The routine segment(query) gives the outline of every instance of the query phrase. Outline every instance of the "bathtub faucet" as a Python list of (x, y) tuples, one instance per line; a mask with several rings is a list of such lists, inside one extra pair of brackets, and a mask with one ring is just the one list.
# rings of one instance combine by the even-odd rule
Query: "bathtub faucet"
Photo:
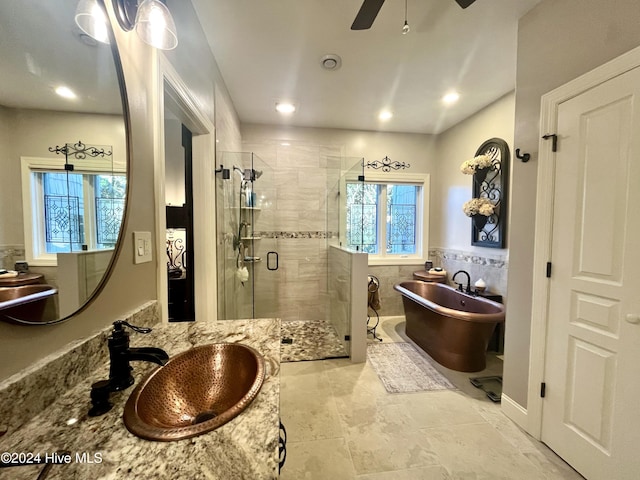
[[(452, 281), (458, 285), (458, 289), (460, 292), (464, 292), (468, 294), (472, 293), (470, 282), (471, 283), (470, 277), (469, 273), (463, 270), (460, 270), (455, 273), (452, 278)], [(466, 289), (463, 289), (463, 284), (455, 281), (456, 276), (461, 273), (465, 275), (466, 275), (467, 280)]]

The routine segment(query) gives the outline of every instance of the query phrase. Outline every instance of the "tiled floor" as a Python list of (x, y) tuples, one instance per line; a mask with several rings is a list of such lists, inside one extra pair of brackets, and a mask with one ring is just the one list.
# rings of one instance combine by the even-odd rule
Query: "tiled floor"
[[(578, 479), (582, 478), (547, 448), (524, 433), (502, 414), (499, 405), (488, 400), (483, 392), (471, 386), (468, 381), (469, 375), (442, 369), (443, 373), (460, 389), (402, 394), (388, 394), (369, 363), (351, 364), (347, 358), (318, 361), (281, 364), (281, 417), (288, 433), (287, 460), (280, 477), (285, 480), (320, 479), (416, 480), (427, 479), (496, 479), (523, 480)], [(388, 317), (381, 322), (378, 332), (385, 341), (409, 341), (404, 335), (404, 318)], [(492, 358), (489, 369), (471, 376), (500, 374), (500, 360)]]

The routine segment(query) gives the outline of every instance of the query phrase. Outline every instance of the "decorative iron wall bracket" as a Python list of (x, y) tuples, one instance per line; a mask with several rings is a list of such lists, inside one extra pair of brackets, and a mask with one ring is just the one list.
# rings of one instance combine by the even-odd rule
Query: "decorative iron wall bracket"
[(473, 175), (473, 198), (485, 198), (494, 204), (494, 213), (486, 219), (486, 223), (473, 222), (471, 227), (472, 237), (471, 241), (472, 245), (494, 248), (504, 248), (505, 240), (507, 212), (507, 186), (509, 175), (510, 150), (507, 144), (503, 139), (493, 138), (484, 142), (478, 149), (475, 155), (488, 155), (492, 160), (492, 166), (483, 171), (479, 171)]
[(385, 172), (390, 172), (393, 168), (393, 170), (397, 170), (410, 168), (410, 164), (403, 162), (396, 161), (392, 161), (387, 155), (382, 160), (378, 160), (371, 162), (367, 162), (364, 166), (368, 168), (379, 169)]
[(105, 146), (98, 146), (88, 145), (79, 141), (75, 144), (68, 143), (63, 146), (49, 147), (48, 150), (53, 153), (65, 155), (65, 170), (70, 171), (74, 171), (74, 165), (68, 161), (73, 159), (82, 160), (88, 157), (108, 157), (112, 155), (112, 149), (105, 149)]

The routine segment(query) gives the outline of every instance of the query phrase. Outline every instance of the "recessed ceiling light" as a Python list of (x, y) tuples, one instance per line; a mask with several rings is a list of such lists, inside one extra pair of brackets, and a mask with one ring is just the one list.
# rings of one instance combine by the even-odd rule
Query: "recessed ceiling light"
[(283, 142), (279, 145), (284, 146), (290, 146), (290, 143), (286, 142)]
[(276, 110), (281, 113), (286, 114), (290, 114), (296, 111), (296, 106), (291, 103), (281, 102), (283, 103), (276, 103)]
[(442, 101), (446, 104), (452, 104), (458, 101), (461, 95), (457, 92), (453, 91), (446, 94), (442, 97)]
[(379, 120), (386, 121), (392, 118), (393, 117), (393, 113), (390, 111), (386, 111), (387, 110), (380, 112), (380, 114), (378, 116)]
[(55, 88), (55, 93), (62, 97), (70, 99), (74, 99), (76, 98), (76, 94), (69, 88), (65, 86), (60, 86)]

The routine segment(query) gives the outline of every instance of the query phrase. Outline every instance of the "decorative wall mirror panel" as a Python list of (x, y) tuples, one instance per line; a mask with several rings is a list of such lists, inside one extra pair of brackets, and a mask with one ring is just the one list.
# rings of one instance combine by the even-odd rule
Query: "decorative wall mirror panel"
[(507, 143), (501, 138), (492, 138), (483, 143), (476, 152), (476, 157), (484, 155), (490, 158), (491, 162), (489, 167), (477, 170), (473, 175), (473, 199), (486, 199), (493, 207), (493, 212), (489, 215), (474, 215), (471, 228), (472, 237), (471, 245), (494, 248), (504, 248), (505, 240), (507, 213), (507, 186), (509, 175), (510, 152)]
[[(125, 97), (120, 62), (106, 13), (100, 26), (103, 43), (84, 33), (75, 20), (81, 18), (79, 7), (87, 3), (79, 0), (1, 0), (0, 10), (0, 145), (2, 174), (0, 178), (0, 320), (33, 325), (51, 324), (65, 320), (84, 307), (104, 287), (120, 244), (127, 188), (127, 132), (124, 114)], [(104, 149), (109, 155), (92, 156), (85, 154), (92, 148)], [(102, 0), (96, 0), (94, 11), (104, 11)], [(72, 153), (83, 152), (84, 158)]]

